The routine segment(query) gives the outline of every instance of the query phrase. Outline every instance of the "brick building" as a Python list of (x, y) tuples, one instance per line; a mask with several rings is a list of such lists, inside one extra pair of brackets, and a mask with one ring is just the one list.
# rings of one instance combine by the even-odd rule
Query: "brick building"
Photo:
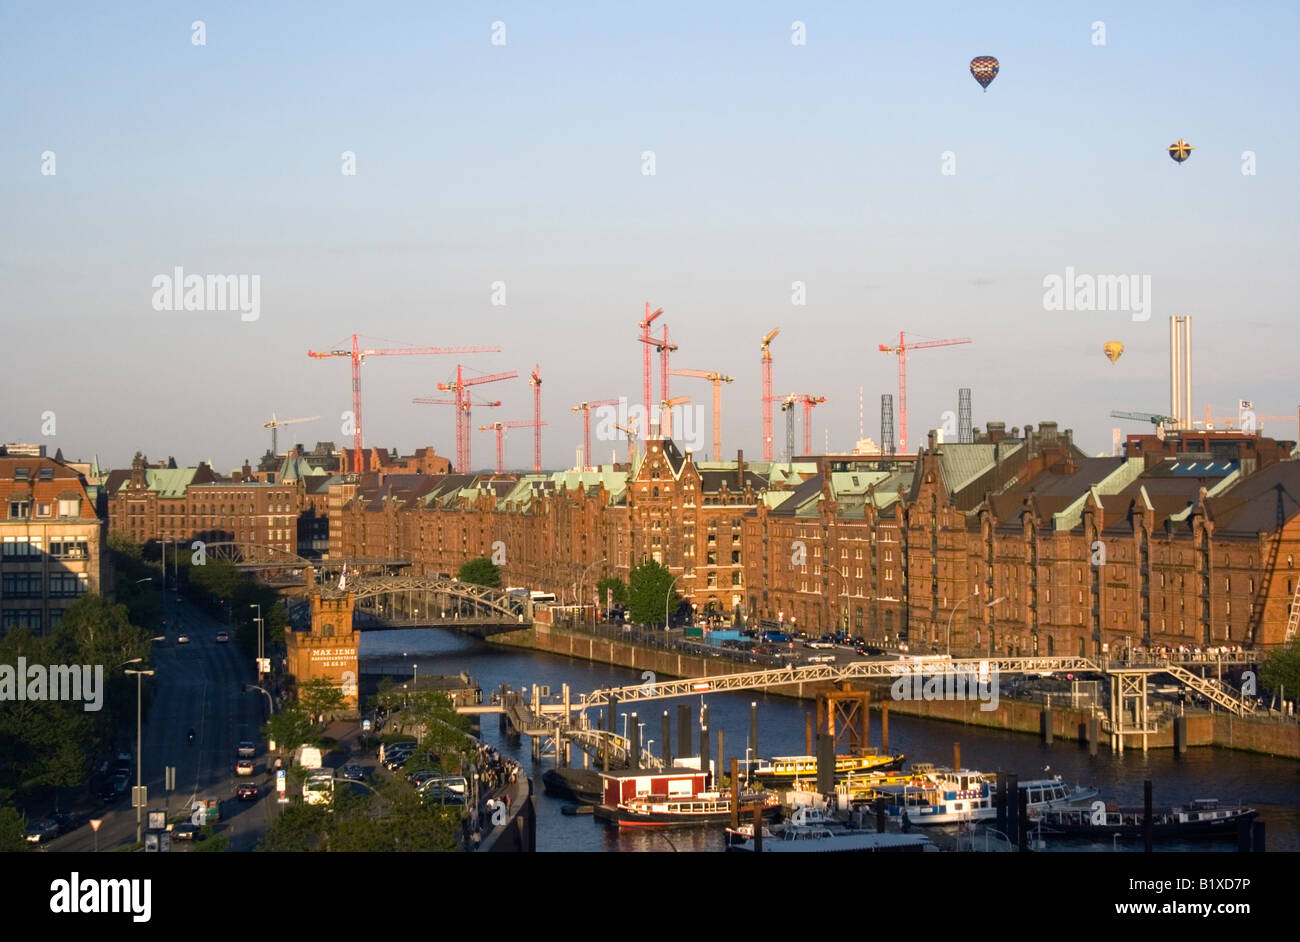
[(20, 625), (42, 634), (57, 625), (67, 607), (82, 595), (112, 590), (104, 556), (105, 529), (81, 474), (59, 461), (43, 457), (0, 457), (0, 633)]

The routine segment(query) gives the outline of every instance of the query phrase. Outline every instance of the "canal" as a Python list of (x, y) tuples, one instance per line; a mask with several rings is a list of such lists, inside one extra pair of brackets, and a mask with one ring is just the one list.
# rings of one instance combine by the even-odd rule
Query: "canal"
[[(1113, 754), (1103, 745), (1094, 759), (1076, 742), (1059, 740), (1049, 747), (1034, 736), (890, 714), (890, 749), (915, 761), (951, 766), (954, 742), (960, 742), (962, 764), (969, 769), (1016, 772), (1022, 780), (1059, 774), (1066, 782), (1095, 786), (1102, 801), (1141, 806), (1144, 779), (1151, 779), (1156, 807), (1205, 797), (1255, 807), (1266, 824), (1268, 851), (1300, 851), (1300, 762), (1208, 747), (1190, 749), (1185, 757), (1177, 760), (1170, 749)], [(502, 683), (517, 689), (535, 684), (550, 686), (555, 693), (567, 682), (575, 694), (601, 687), (641, 682), (637, 671), (545, 653), (500, 647), (444, 629), (404, 629), (363, 632), (359, 653), (363, 674), (381, 663), (400, 680), (417, 670), (422, 675), (472, 674), (487, 696)], [(720, 851), (723, 839), (719, 829), (696, 828), (668, 831), (621, 832), (587, 816), (564, 816), (563, 802), (543, 794), (540, 776), (555, 760), (533, 763), (528, 736), (514, 749), (500, 735), (495, 717), (487, 716), (482, 724), (482, 739), (521, 762), (534, 782), (538, 806), (537, 840), (540, 851)], [(727, 756), (744, 757), (749, 731), (749, 704), (758, 702), (760, 755), (804, 754), (806, 712), (815, 708), (813, 702), (749, 692), (707, 694), (714, 753), (718, 728), (723, 730)], [(650, 750), (658, 754), (662, 711), (669, 709), (675, 738), (677, 700), (643, 702), (637, 709)], [(1141, 851), (1141, 840), (1112, 847), (1049, 841), (1048, 851)], [(1157, 843), (1157, 850), (1236, 850), (1233, 841), (1186, 844)], [(697, 747), (700, 697), (693, 697), (691, 715)], [(880, 743), (879, 715), (873, 712), (871, 743)]]

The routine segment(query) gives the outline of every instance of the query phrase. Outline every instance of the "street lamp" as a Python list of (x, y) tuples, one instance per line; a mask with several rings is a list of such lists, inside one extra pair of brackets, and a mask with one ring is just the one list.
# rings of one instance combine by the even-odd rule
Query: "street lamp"
[[(141, 678), (146, 675), (151, 676), (155, 674), (155, 670), (134, 670), (128, 669), (123, 672), (127, 675), (135, 675), (137, 679), (137, 779), (133, 802), (136, 808), (137, 828), (137, 844), (143, 841), (143, 825), (142, 818), (143, 804), (141, 800), (142, 770), (142, 685)], [(140, 663), (144, 658), (136, 658), (124, 663)]]
[(668, 630), (669, 626), (669, 604), (673, 593), (673, 589), (677, 580), (678, 576), (674, 576), (667, 591), (665, 601), (665, 630)]
[(251, 603), (249, 607), (257, 609), (257, 616), (256, 620), (259, 628), (258, 641), (259, 676), (260, 676), (260, 660), (264, 657), (263, 640), (263, 629), (264, 627), (261, 609), (261, 605), (257, 603)]
[[(951, 609), (947, 627), (947, 640), (946, 644), (947, 654), (951, 657), (951, 631), (953, 619), (957, 610), (971, 598), (976, 598), (979, 594), (978, 588), (972, 596), (961, 600)], [(1006, 600), (1006, 596), (1001, 596), (985, 604), (985, 608), (990, 608), (1001, 602)]]
[(601, 557), (600, 559), (592, 561), (583, 570), (579, 580), (575, 587), (575, 603), (581, 604), (580, 613), (580, 620), (585, 614), (585, 578), (591, 567), (607, 561), (607, 557)]

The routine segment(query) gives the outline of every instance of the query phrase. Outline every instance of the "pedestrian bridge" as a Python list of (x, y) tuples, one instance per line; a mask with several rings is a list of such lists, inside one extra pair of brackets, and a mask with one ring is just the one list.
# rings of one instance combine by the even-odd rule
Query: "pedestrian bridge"
[[(344, 576), (341, 590), (337, 585), (320, 587), (322, 598), (341, 598), (350, 594), (353, 600), (353, 625), (360, 630), (373, 629), (438, 627), (459, 630), (479, 637), (531, 628), (533, 623), (532, 603), (529, 599), (507, 593), (500, 589), (437, 577), (386, 574)], [(309, 607), (304, 603), (292, 612), (298, 620), (310, 618)]]

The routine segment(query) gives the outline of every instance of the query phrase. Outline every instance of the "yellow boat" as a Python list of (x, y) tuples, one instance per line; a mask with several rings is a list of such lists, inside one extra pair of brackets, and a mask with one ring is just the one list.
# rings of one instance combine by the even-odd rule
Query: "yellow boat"
[[(754, 778), (766, 785), (790, 784), (798, 780), (814, 780), (817, 775), (817, 760), (814, 755), (775, 757), (769, 760), (760, 760), (752, 774)], [(905, 755), (884, 756), (871, 753), (862, 755), (836, 755), (835, 760), (835, 777), (838, 782), (853, 776), (872, 772), (881, 773), (899, 768), (904, 761)]]

